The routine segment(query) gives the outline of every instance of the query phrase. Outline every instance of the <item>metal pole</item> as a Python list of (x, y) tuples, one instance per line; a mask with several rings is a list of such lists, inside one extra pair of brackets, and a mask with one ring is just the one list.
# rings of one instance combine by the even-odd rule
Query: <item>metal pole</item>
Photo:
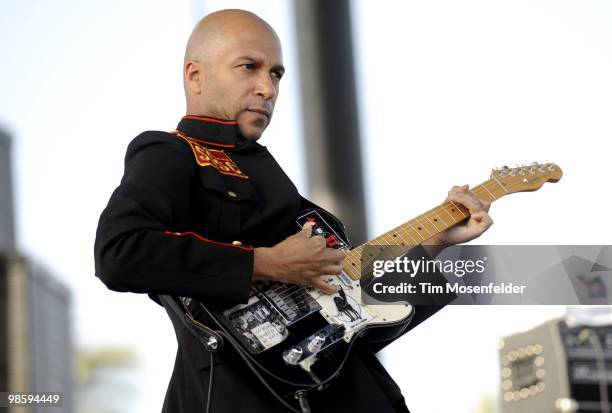
[(350, 6), (348, 0), (294, 0), (294, 5), (299, 53), (306, 161), (308, 170), (309, 198), (339, 216), (346, 225), (353, 245), (357, 245), (367, 240), (367, 231), (358, 116), (352, 43)]

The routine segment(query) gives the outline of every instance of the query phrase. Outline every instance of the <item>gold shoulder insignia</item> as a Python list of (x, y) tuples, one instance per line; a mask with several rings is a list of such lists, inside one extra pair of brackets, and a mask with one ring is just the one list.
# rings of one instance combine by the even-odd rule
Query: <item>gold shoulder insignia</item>
[(173, 131), (172, 134), (181, 138), (188, 142), (193, 152), (198, 165), (204, 167), (210, 166), (216, 169), (219, 173), (246, 179), (248, 179), (248, 176), (242, 172), (228, 155), (222, 150), (209, 148), (199, 143), (197, 139), (185, 135), (177, 131)]

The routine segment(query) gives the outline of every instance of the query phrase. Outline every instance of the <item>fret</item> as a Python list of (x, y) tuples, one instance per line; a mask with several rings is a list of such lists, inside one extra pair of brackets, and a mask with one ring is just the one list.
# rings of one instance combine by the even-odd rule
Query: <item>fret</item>
[[(413, 219), (416, 221), (418, 225), (417, 228), (420, 232), (421, 227), (422, 228), (424, 228), (430, 235), (429, 237), (433, 236), (433, 234), (428, 230), (426, 226), (420, 223), (417, 218)], [(425, 239), (423, 240), (427, 239), (429, 238), (423, 238)]]
[(399, 231), (402, 231), (406, 233), (411, 239), (414, 244), (411, 245), (418, 245), (418, 243), (415, 238), (413, 238), (407, 230), (401, 227), (399, 227)]
[(378, 236), (379, 244), (380, 245), (391, 245), (387, 243), (386, 244), (385, 238), (385, 234), (382, 234), (379, 238)]
[(400, 232), (400, 234), (396, 233), (400, 231), (392, 231), (392, 236), (394, 239), (398, 239), (401, 240), (401, 244), (405, 244), (407, 242), (402, 236)]
[(436, 213), (435, 208), (431, 210), (424, 214), (432, 222), (438, 231), (440, 232), (448, 228), (448, 224)]
[(484, 189), (491, 197), (490, 201), (491, 201), (495, 200), (495, 196), (488, 190), (484, 184), (477, 188), (481, 188), (480, 187)]
[(462, 205), (458, 205), (456, 204), (452, 201), (447, 201), (452, 205), (451, 212), (452, 212), (455, 210), (459, 211), (462, 214), (463, 218), (467, 217), (469, 214), (469, 210), (468, 210), (464, 207)]
[(506, 187), (501, 183), (499, 181), (495, 176), (492, 176), (492, 181), (498, 184), (501, 189), (507, 194), (509, 194), (510, 193)]
[(482, 185), (488, 192), (492, 194), (493, 198), (492, 201), (497, 200), (501, 195), (496, 194), (494, 186), (491, 186), (495, 183), (493, 181), (489, 179), (490, 180), (484, 181)]
[(418, 229), (414, 229), (419, 227), (412, 224), (412, 221), (408, 221), (405, 225), (407, 225), (412, 228), (413, 232), (418, 235), (421, 239), (421, 241), (425, 241), (426, 239)]
[(459, 221), (455, 219), (444, 206), (444, 204), (443, 204), (438, 207), (440, 208), (454, 221), (453, 224), (458, 222)]
[(439, 228), (436, 226), (434, 222), (430, 219), (429, 218), (426, 214), (422, 215), (431, 222), (434, 227), (438, 233), (439, 232), (440, 232)]
[(401, 227), (396, 228), (396, 229), (389, 232), (391, 235), (393, 239), (398, 238), (402, 241), (401, 245), (407, 245), (405, 244), (410, 242), (408, 241), (402, 237), (401, 233), (402, 229)]
[(433, 209), (432, 210), (432, 211), (442, 222), (446, 227), (449, 227), (449, 224), (445, 221), (444, 220), (435, 210), (437, 207)]
[(365, 244), (363, 244), (359, 246), (348, 251), (345, 259), (354, 260), (358, 261), (359, 260), (358, 256), (359, 257), (360, 250), (362, 249)]

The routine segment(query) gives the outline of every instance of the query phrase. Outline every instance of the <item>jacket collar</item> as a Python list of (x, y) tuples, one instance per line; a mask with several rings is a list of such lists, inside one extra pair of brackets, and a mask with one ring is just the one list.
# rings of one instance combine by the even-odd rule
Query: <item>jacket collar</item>
[(193, 115), (187, 115), (182, 118), (177, 127), (179, 132), (204, 144), (224, 148), (234, 148), (248, 142), (240, 133), (238, 122), (231, 120), (222, 120), (210, 117), (197, 116)]

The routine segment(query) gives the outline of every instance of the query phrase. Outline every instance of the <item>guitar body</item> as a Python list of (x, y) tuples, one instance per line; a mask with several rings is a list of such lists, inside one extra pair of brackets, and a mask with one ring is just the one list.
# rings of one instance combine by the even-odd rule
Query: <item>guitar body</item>
[[(188, 298), (181, 298), (184, 307), (199, 321), (207, 325), (211, 318), (223, 335), (259, 375), (270, 382), (279, 393), (290, 394), (303, 389), (322, 388), (338, 375), (356, 340), (381, 341), (393, 340), (404, 331), (412, 317), (413, 309), (409, 303), (399, 303), (380, 305), (362, 305), (361, 300), (361, 289), (360, 282), (343, 273), (338, 276), (326, 276), (322, 278), (329, 284), (339, 286), (341, 291), (332, 295), (321, 293), (316, 289), (278, 282), (252, 282), (250, 298), (247, 303), (222, 310), (208, 308), (205, 304)], [(315, 207), (301, 212), (296, 222), (296, 229), (300, 229), (305, 222), (314, 220), (313, 235), (324, 236), (329, 247), (349, 250), (350, 246), (340, 222), (326, 211)]]

